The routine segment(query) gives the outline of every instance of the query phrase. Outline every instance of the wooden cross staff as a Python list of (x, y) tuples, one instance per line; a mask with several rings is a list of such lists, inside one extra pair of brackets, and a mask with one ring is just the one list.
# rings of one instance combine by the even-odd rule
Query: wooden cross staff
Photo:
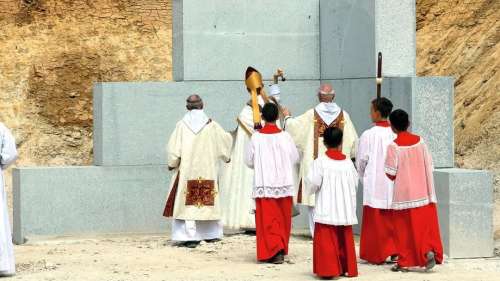
[(380, 99), (381, 97), (381, 88), (383, 79), (382, 76), (382, 54), (380, 51), (378, 54), (377, 74), (376, 82), (377, 88), (377, 99)]

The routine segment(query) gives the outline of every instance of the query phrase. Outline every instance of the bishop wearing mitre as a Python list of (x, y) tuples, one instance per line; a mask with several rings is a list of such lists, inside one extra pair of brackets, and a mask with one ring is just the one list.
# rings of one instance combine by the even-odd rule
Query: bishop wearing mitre
[[(277, 81), (277, 76), (282, 74), (280, 69), (275, 76), (274, 84), (270, 86), (270, 93), (268, 96), (263, 88), (262, 76), (257, 70), (252, 67), (248, 67), (245, 74), (245, 84), (250, 95), (250, 99), (245, 105), (236, 119), (238, 128), (236, 128), (233, 149), (231, 155), (231, 162), (225, 167), (221, 181), (224, 190), (222, 195), (223, 199), (224, 226), (228, 228), (249, 231), (255, 231), (255, 201), (252, 197), (252, 191), (254, 183), (254, 170), (246, 166), (244, 160), (245, 150), (253, 134), (262, 128), (261, 113), (264, 104), (270, 102), (278, 104), (280, 95), (280, 91)], [(279, 120), (276, 125), (280, 127)]]
[(222, 216), (218, 180), (220, 161), (229, 162), (232, 142), (232, 135), (228, 133), (216, 122), (210, 119), (203, 111), (203, 100), (197, 95), (192, 95), (187, 100), (187, 112), (182, 120), (178, 122), (169, 140), (167, 149), (168, 153), (168, 168), (174, 171), (170, 186), (170, 190), (164, 212), (164, 216), (173, 218), (172, 223), (172, 240), (178, 242), (182, 246), (194, 248), (203, 240), (210, 242), (223, 238), (223, 225), (221, 221)]

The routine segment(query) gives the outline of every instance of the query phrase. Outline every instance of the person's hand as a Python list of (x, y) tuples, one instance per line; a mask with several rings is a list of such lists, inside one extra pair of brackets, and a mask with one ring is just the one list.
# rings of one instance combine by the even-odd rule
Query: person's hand
[(282, 107), (283, 113), (284, 116), (287, 117), (291, 116), (291, 114), (288, 108), (286, 107)]

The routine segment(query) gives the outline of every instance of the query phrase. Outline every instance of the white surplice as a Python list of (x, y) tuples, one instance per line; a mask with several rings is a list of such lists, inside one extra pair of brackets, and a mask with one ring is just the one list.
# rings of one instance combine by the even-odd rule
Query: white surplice
[(315, 194), (314, 222), (331, 225), (352, 225), (358, 223), (356, 215), (356, 190), (359, 180), (357, 172), (352, 161), (348, 158), (344, 160), (334, 160), (325, 155), (321, 155), (313, 162), (306, 178), (308, 189), (306, 192)]
[(0, 226), (0, 275), (10, 275), (15, 274), (15, 265), (14, 250), (12, 242), (12, 235), (9, 221), (9, 217), (7, 201), (7, 196), (5, 188), (3, 171), (17, 159), (17, 153), (15, 140), (9, 129), (0, 122), (0, 183), (1, 187), (0, 194), (0, 204), (3, 204), (0, 208), (0, 219), (2, 219)]
[(396, 136), (390, 127), (374, 126), (363, 133), (359, 140), (358, 149), (356, 160), (356, 164), (358, 172), (363, 184), (363, 205), (379, 209), (391, 209), (393, 190), (393, 182), (385, 175), (384, 166), (388, 146), (393, 142)]
[(290, 135), (286, 132), (281, 132), (273, 134), (267, 134), (256, 132), (252, 136), (245, 151), (245, 164), (254, 170), (254, 182), (252, 198), (271, 198), (294, 197), (294, 184), (295, 182), (293, 170), (299, 159), (299, 153)]
[[(168, 166), (176, 169), (170, 184), (170, 194), (178, 177), (178, 185), (173, 209), (172, 240), (177, 241), (192, 241), (222, 238), (221, 214), (218, 178), (220, 160), (228, 161), (230, 156), (232, 137), (217, 123), (209, 119), (202, 110), (190, 110), (177, 125), (170, 138), (167, 149), (168, 153)], [(214, 205), (186, 205), (187, 183), (191, 180), (214, 180)]]

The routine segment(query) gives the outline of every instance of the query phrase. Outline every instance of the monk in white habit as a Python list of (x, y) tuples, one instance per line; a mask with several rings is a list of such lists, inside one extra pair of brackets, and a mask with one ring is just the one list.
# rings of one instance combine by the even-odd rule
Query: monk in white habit
[(387, 152), (387, 148), (394, 140), (396, 136), (393, 132), (387, 119), (392, 110), (393, 106), (392, 102), (386, 98), (382, 97), (371, 101), (370, 113), (374, 126), (363, 133), (359, 140), (356, 162), (358, 172), (363, 184), (363, 213), (360, 244), (360, 258), (372, 264), (383, 264), (390, 257), (395, 258), (397, 253), (394, 241), (394, 229), (392, 223), (392, 209), (391, 211), (393, 188), (393, 182), (385, 176), (384, 168), (385, 158)]
[(220, 160), (229, 162), (232, 141), (232, 137), (217, 123), (209, 118), (203, 111), (203, 100), (197, 95), (192, 95), (187, 100), (187, 112), (182, 120), (177, 123), (176, 127), (169, 140), (167, 149), (168, 153), (168, 168), (174, 171), (170, 186), (170, 190), (164, 212), (164, 216), (173, 218), (172, 223), (172, 240), (178, 242), (182, 246), (194, 248), (203, 240), (210, 242), (223, 238), (223, 225), (221, 221), (222, 216), (218, 182), (219, 166)]
[(1, 213), (0, 217), (2, 220), (0, 226), (0, 277), (7, 276), (11, 276), (15, 275), (15, 267), (14, 250), (12, 240), (11, 228), (10, 227), (7, 200), (7, 196), (5, 188), (4, 171), (16, 160), (18, 155), (17, 153), (15, 140), (9, 129), (4, 124), (0, 123), (0, 171), (1, 197), (0, 202), (2, 205), (0, 208)]
[(356, 215), (356, 190), (359, 180), (357, 172), (352, 161), (341, 150), (343, 132), (339, 128), (331, 127), (324, 131), (324, 143), (327, 148), (326, 152), (319, 156), (312, 164), (306, 179), (309, 193), (315, 193), (316, 204), (314, 214), (315, 229), (313, 245), (313, 272), (321, 278), (328, 279), (340, 276), (356, 277), (358, 274), (355, 247), (352, 226), (358, 223)]
[(251, 195), (253, 185), (254, 171), (246, 166), (244, 160), (245, 148), (249, 142), (252, 135), (263, 126), (261, 119), (261, 108), (267, 102), (279, 102), (280, 91), (275, 75), (275, 83), (270, 88), (270, 96), (265, 93), (261, 75), (256, 69), (249, 67), (245, 74), (245, 81), (247, 89), (250, 95), (250, 99), (243, 108), (236, 120), (238, 126), (235, 133), (234, 144), (231, 156), (231, 162), (225, 166), (221, 182), (223, 189), (223, 202), (224, 226), (233, 229), (240, 229), (252, 232), (255, 230), (255, 220), (254, 215), (255, 205)]
[(406, 271), (411, 267), (425, 267), (426, 271), (443, 262), (443, 247), (441, 242), (437, 211), (437, 201), (434, 187), (433, 174), (433, 163), (431, 155), (423, 139), (419, 136), (406, 131), (410, 125), (408, 114), (404, 111), (399, 109), (391, 113), (389, 118), (392, 130), (397, 134), (397, 138), (388, 146), (385, 164), (385, 170), (387, 177), (394, 181), (392, 200), (393, 218), (393, 226), (395, 230), (395, 241), (398, 257), (397, 263), (391, 270), (396, 271)]
[(350, 159), (355, 158), (356, 152), (356, 146), (358, 138), (355, 128), (347, 112), (341, 109), (335, 102), (335, 92), (330, 84), (322, 84), (318, 90), (318, 94), (319, 103), (316, 107), (309, 110), (297, 117), (291, 117), (289, 112), (285, 109), (285, 130), (290, 133), (299, 149), (302, 154), (302, 159), (300, 165), (298, 190), (296, 199), (298, 204), (308, 206), (309, 216), (309, 223), (311, 235), (314, 235), (314, 227), (313, 214), (315, 203), (314, 195), (306, 195), (305, 190), (307, 184), (304, 180), (313, 161), (320, 155), (325, 154), (326, 148), (323, 143), (323, 134), (326, 128), (333, 127), (340, 128), (343, 132), (342, 152)]
[(299, 159), (299, 154), (291, 136), (286, 132), (281, 131), (276, 124), (279, 114), (277, 105), (268, 102), (262, 109), (262, 117), (265, 122), (265, 126), (253, 134), (247, 146), (245, 156), (245, 162), (248, 167), (254, 170), (254, 183), (251, 196), (256, 206), (255, 215), (257, 248), (257, 261), (279, 264), (284, 263), (284, 256), (288, 254), (288, 247), (291, 228), (292, 208), (294, 192), (294, 179), (292, 169)]

